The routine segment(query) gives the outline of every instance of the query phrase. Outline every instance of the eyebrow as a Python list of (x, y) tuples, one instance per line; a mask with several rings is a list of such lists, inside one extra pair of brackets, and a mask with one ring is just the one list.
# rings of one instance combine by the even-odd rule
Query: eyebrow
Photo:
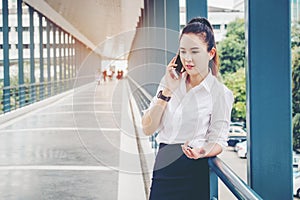
[[(189, 49), (193, 50), (196, 49), (201, 49), (198, 47), (193, 47)], [(186, 48), (180, 47), (180, 49), (184, 49)]]

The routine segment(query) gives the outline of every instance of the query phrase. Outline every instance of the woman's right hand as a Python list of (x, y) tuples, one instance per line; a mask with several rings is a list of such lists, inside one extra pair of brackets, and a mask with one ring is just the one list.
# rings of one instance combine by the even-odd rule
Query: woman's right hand
[(167, 67), (166, 70), (165, 79), (166, 83), (166, 87), (172, 92), (178, 88), (180, 83), (181, 75), (180, 73), (178, 80), (174, 75), (175, 72), (173, 72), (174, 68), (178, 65), (176, 64), (175, 63), (177, 56), (177, 54), (170, 62)]

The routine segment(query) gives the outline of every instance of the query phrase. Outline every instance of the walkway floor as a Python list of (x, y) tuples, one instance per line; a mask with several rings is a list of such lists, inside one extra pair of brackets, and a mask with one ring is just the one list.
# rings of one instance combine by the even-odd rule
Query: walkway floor
[(97, 86), (93, 84), (77, 89), (55, 102), (0, 125), (0, 199), (56, 199), (101, 199), (105, 200), (126, 199), (119, 195), (124, 181), (120, 180), (120, 147), (121, 143), (122, 103), (124, 99), (124, 84), (120, 82), (110, 82)]

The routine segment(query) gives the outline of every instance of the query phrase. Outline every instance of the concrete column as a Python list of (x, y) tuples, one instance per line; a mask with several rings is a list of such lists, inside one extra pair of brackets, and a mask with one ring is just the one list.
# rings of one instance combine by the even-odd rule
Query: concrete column
[(165, 43), (166, 39), (165, 32), (165, 0), (154, 0), (155, 4), (155, 17), (154, 15), (155, 21), (155, 30), (153, 30), (155, 33), (155, 47), (154, 47), (156, 51), (155, 52), (156, 63), (160, 65), (165, 66), (165, 54), (166, 48)]
[(174, 57), (178, 50), (179, 46), (179, 39), (180, 23), (179, 18), (180, 20), (179, 11), (179, 0), (166, 0), (165, 3), (166, 10), (165, 20), (166, 34), (166, 47), (167, 51), (166, 60), (167, 64)]
[(290, 1), (282, 0), (277, 0), (275, 5), (272, 0), (259, 1), (261, 0), (248, 0), (246, 3), (246, 31), (247, 85), (247, 114), (248, 144), (248, 180), (251, 187), (264, 199), (280, 200), (283, 199), (293, 199), (292, 190), (293, 190), (292, 175), (292, 141), (291, 118), (291, 90), (290, 21)]
[(195, 17), (203, 17), (207, 18), (208, 9), (207, 6), (207, 0), (186, 0), (186, 15), (187, 23), (190, 20)]

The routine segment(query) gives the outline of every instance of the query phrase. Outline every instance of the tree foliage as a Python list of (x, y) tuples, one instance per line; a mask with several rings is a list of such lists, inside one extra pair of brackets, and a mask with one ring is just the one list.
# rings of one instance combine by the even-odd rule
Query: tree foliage
[(291, 44), (292, 48), (296, 47), (300, 47), (300, 23), (296, 23), (292, 25), (291, 36)]
[(236, 71), (237, 72), (229, 73), (228, 73), (224, 75), (224, 82), (227, 87), (233, 92), (234, 96), (234, 103), (232, 111), (232, 115), (231, 120), (234, 121), (245, 121), (246, 119), (246, 87), (245, 80), (246, 82), (245, 73), (245, 68), (241, 68)]
[(298, 113), (293, 117), (293, 121), (292, 125), (293, 123), (292, 129), (293, 127), (293, 147), (294, 149), (298, 149), (300, 146), (300, 113)]
[(297, 114), (295, 113), (300, 113), (300, 46), (296, 47), (295, 47), (292, 52), (293, 52), (292, 57), (292, 79), (293, 81), (292, 86), (292, 90), (293, 108), (293, 116)]
[(227, 25), (227, 29), (226, 38), (219, 43), (218, 45), (218, 49), (219, 55), (221, 62), (220, 70), (221, 74), (236, 72), (239, 68), (244, 67), (245, 57), (245, 33), (244, 20), (242, 19), (236, 19), (236, 20), (232, 22)]
[(223, 77), (225, 85), (234, 92), (234, 103), (231, 118), (232, 121), (246, 121), (246, 88), (245, 69), (244, 65), (245, 59), (245, 34), (244, 19), (237, 19), (227, 25), (227, 31), (225, 39), (221, 41), (218, 45), (218, 50), (221, 63), (220, 69), (220, 73), (225, 75)]
[(292, 111), (293, 115), (293, 147), (296, 148), (300, 148), (300, 23), (296, 23), (292, 25), (291, 36), (292, 57), (292, 97), (293, 107)]

